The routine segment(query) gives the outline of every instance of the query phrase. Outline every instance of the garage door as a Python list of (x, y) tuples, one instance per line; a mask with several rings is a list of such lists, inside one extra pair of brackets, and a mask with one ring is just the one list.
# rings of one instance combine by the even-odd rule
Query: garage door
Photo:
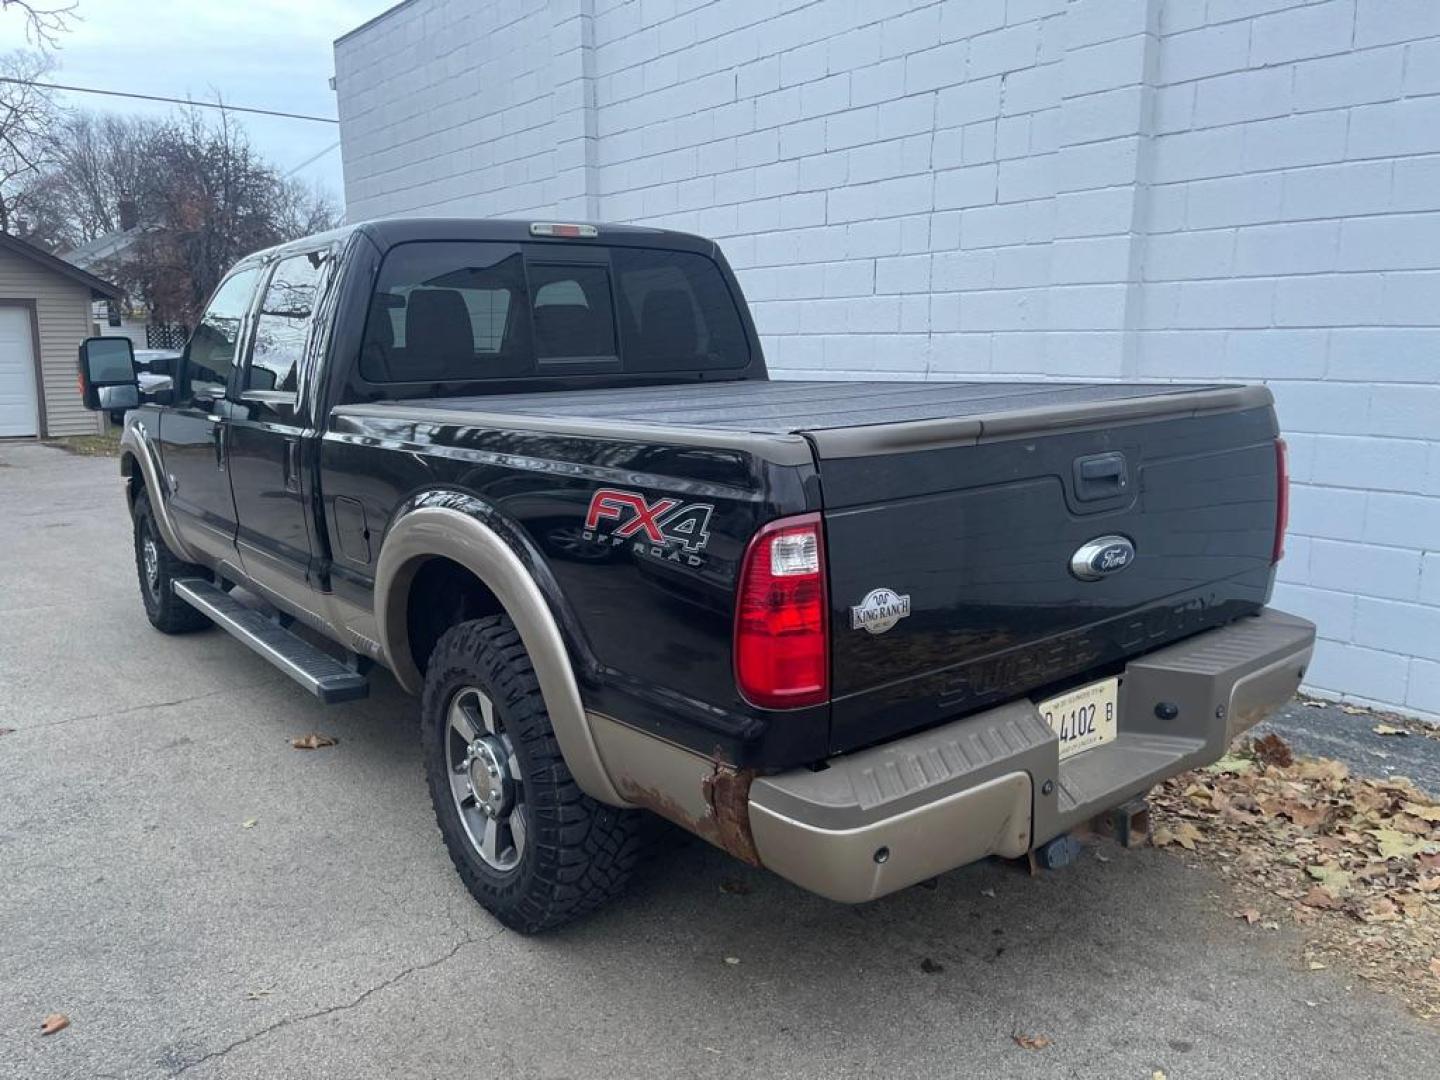
[(35, 379), (34, 348), (29, 308), (0, 305), (0, 436), (32, 436), (38, 434), (38, 416)]

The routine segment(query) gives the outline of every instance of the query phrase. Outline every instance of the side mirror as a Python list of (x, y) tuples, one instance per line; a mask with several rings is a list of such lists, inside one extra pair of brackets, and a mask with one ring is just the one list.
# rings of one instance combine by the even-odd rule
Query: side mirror
[(93, 411), (120, 411), (138, 406), (139, 394), (132, 343), (128, 337), (91, 337), (82, 342), (79, 351), (79, 380), (84, 406)]

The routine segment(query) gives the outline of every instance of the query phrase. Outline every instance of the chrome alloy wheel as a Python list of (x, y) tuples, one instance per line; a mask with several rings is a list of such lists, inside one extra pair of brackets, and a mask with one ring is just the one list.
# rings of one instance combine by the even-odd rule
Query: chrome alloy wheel
[(159, 582), (160, 572), (158, 547), (155, 539), (147, 529), (142, 546), (142, 557), (145, 576), (147, 586), (152, 596), (159, 598)]
[(462, 824), (473, 848), (488, 865), (498, 871), (510, 871), (518, 865), (527, 844), (528, 817), (518, 760), (508, 734), (501, 730), (491, 699), (476, 687), (463, 687), (452, 697), (447, 711), (446, 762), (452, 796)]

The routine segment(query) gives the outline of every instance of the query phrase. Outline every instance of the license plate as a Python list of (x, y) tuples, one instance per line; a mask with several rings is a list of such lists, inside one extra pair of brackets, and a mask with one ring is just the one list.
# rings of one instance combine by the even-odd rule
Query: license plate
[(1036, 708), (1059, 738), (1059, 756), (1062, 760), (1113, 741), (1117, 737), (1118, 678), (1111, 677), (1070, 691), (1039, 703)]

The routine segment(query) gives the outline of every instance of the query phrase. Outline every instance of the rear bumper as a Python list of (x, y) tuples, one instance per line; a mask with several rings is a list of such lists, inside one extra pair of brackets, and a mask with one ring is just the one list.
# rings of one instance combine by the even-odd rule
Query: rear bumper
[(1057, 740), (1029, 700), (1021, 700), (874, 748), (830, 760), (823, 770), (804, 769), (756, 779), (749, 790), (749, 819), (760, 863), (807, 889), (841, 902), (864, 902), (989, 855), (1016, 857), (1177, 773), (1221, 757), (1231, 740), (1295, 694), (1313, 650), (1314, 625), (1268, 608), (1257, 615), (1169, 646), (1127, 664), (1121, 680), (1116, 741), (1059, 763)]

